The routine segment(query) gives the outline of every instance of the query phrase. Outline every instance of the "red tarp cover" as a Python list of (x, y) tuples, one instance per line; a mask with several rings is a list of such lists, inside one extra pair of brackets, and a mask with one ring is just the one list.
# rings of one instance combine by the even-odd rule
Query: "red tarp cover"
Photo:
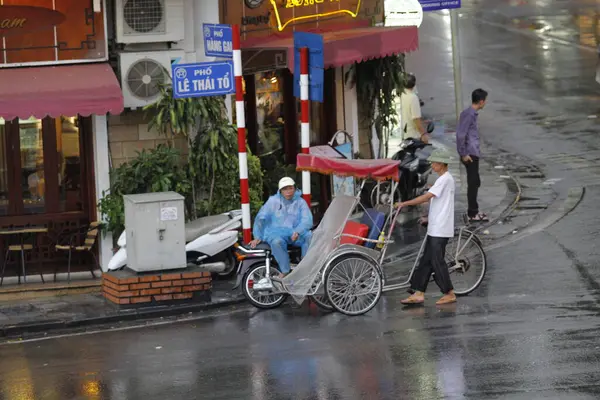
[(330, 175), (349, 176), (362, 179), (367, 178), (371, 178), (377, 180), (399, 180), (399, 167), (400, 161), (396, 161), (387, 159), (379, 160), (355, 160), (341, 159), (318, 156), (307, 154), (298, 154), (297, 159), (297, 171), (307, 171)]
[(61, 115), (70, 116), (82, 115), (87, 116), (94, 114), (102, 115), (107, 113), (120, 114), (123, 110), (123, 98), (120, 86), (111, 67), (105, 63), (97, 64), (83, 64), (63, 66), (52, 66), (17, 68), (6, 68), (0, 69), (0, 116), (6, 120), (11, 120), (17, 117), (28, 120), (31, 116), (42, 118), (47, 116), (56, 117)]
[[(418, 48), (418, 29), (415, 25), (408, 27), (358, 27), (326, 32), (314, 32), (323, 35), (324, 47), (324, 68), (337, 67), (376, 58), (413, 51)], [(242, 49), (287, 49), (287, 60), (288, 68), (293, 71), (294, 65), (293, 37), (285, 35), (248, 39), (242, 43)]]

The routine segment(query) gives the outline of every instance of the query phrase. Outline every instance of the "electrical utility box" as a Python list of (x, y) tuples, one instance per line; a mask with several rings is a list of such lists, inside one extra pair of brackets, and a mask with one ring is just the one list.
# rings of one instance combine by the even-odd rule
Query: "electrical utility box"
[(124, 195), (126, 237), (127, 267), (138, 272), (167, 270), (186, 268), (184, 199), (184, 197), (175, 192), (160, 192), (131, 195)]

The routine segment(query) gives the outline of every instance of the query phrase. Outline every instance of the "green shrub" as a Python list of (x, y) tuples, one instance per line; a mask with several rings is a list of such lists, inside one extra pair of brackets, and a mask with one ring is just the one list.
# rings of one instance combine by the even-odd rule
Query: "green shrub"
[[(196, 204), (196, 209), (199, 216), (212, 215), (221, 213), (240, 208), (241, 203), (237, 138), (237, 131), (234, 126), (228, 124), (220, 126), (207, 128), (199, 133), (192, 144), (192, 150), (190, 154), (190, 168), (195, 178), (196, 188), (201, 195)], [(260, 167), (260, 161), (257, 156), (247, 153), (248, 166), (250, 201), (251, 211), (255, 216), (262, 204), (263, 174)]]
[(185, 167), (181, 162), (182, 158), (178, 150), (160, 144), (157, 148), (149, 150), (141, 150), (136, 158), (111, 171), (111, 180), (110, 191), (102, 193), (102, 198), (97, 205), (105, 222), (104, 227), (106, 231), (112, 232), (116, 239), (124, 229), (124, 214), (123, 195), (170, 191), (174, 191), (187, 198), (191, 193), (191, 183)]

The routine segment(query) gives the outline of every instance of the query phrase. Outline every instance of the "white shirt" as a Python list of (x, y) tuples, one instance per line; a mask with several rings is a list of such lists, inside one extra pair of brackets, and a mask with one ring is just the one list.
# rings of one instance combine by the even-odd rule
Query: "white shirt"
[[(405, 89), (400, 97), (401, 109), (401, 124), (402, 137), (403, 139), (410, 138), (420, 138), (421, 134), (418, 130), (413, 119), (421, 118), (421, 111), (419, 99), (412, 89)], [(406, 134), (404, 131), (406, 126)]]
[(445, 237), (450, 238), (454, 236), (454, 209), (455, 183), (451, 174), (447, 171), (437, 179), (429, 191), (434, 196), (430, 201), (428, 221), (428, 228), (427, 235), (435, 237)]

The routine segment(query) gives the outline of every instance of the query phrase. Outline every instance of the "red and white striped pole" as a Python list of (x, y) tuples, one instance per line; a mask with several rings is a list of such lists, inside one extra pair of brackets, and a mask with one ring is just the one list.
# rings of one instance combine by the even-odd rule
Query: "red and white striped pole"
[[(302, 153), (309, 154), (310, 140), (309, 117), (309, 55), (308, 48), (304, 47), (300, 49), (300, 83), (301, 117), (301, 141)], [(306, 171), (302, 171), (302, 188), (303, 196), (310, 209), (311, 205), (311, 193), (310, 172)]]
[(238, 142), (239, 164), (240, 186), (241, 198), (242, 218), (243, 238), (244, 242), (248, 242), (252, 240), (251, 229), (251, 223), (249, 197), (248, 170), (247, 162), (246, 141), (245, 113), (242, 74), (241, 43), (239, 25), (232, 25), (233, 60), (236, 94), (236, 121), (238, 129)]

